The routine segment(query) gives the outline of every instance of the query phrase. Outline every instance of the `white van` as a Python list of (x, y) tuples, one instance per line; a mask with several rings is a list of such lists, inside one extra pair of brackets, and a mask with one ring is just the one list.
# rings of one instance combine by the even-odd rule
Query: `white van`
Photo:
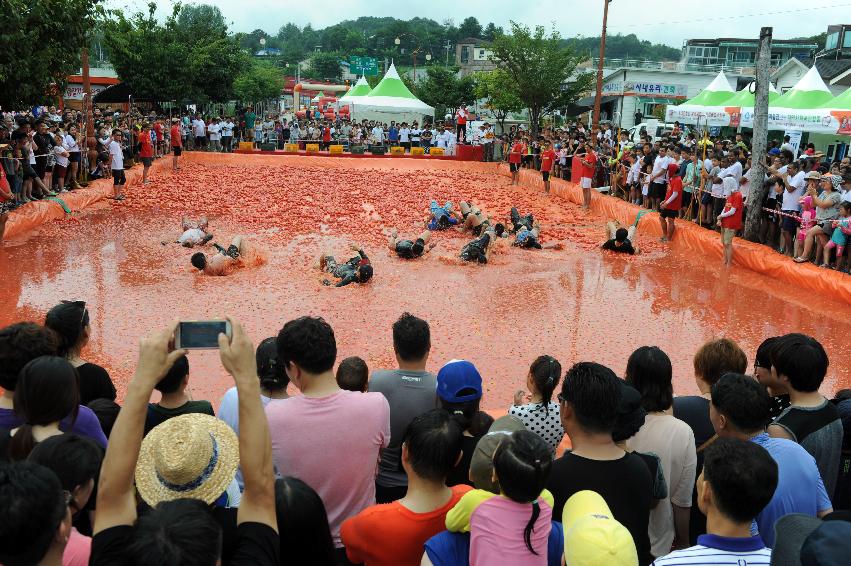
[(640, 143), (642, 130), (646, 131), (653, 143), (664, 135), (663, 134), (671, 132), (674, 128), (674, 124), (661, 123), (657, 120), (648, 120), (630, 128), (628, 131), (629, 137), (629, 141), (634, 144)]

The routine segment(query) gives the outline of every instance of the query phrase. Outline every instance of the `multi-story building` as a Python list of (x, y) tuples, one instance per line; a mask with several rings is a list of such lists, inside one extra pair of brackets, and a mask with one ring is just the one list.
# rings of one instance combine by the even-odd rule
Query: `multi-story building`
[[(690, 71), (715, 71), (731, 68), (751, 67), (755, 66), (758, 44), (758, 40), (753, 38), (720, 38), (718, 39), (691, 39), (686, 41), (683, 47), (681, 63)], [(776, 40), (772, 41), (771, 54), (771, 67), (778, 68), (794, 57), (800, 60), (813, 57), (818, 49), (818, 45), (808, 40), (797, 39), (785, 40)]]
[(851, 58), (851, 24), (846, 24), (842, 25), (828, 25), (825, 48), (815, 56), (819, 59), (830, 59), (834, 60), (847, 59)]
[(492, 53), (484, 41), (476, 38), (466, 38), (456, 42), (455, 63), (460, 69), (460, 75), (463, 76), (482, 71), (490, 71), (495, 69), (496, 65), (491, 59)]

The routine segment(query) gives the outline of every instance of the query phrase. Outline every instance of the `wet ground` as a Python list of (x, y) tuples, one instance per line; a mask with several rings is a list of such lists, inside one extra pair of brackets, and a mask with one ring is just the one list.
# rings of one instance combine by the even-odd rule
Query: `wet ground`
[[(133, 369), (140, 335), (173, 319), (203, 319), (232, 314), (245, 324), (255, 342), (275, 334), (286, 320), (306, 314), (323, 315), (336, 330), (340, 358), (360, 354), (372, 369), (393, 366), (391, 323), (404, 311), (415, 313), (431, 322), (433, 346), (429, 367), (435, 370), (450, 358), (468, 358), (481, 369), (486, 385), (484, 406), (496, 409), (510, 404), (514, 389), (523, 386), (528, 365), (538, 354), (553, 354), (566, 367), (579, 360), (596, 360), (623, 374), (628, 356), (639, 345), (658, 345), (673, 360), (676, 394), (695, 393), (691, 357), (703, 341), (724, 335), (738, 341), (751, 359), (763, 338), (792, 331), (807, 332), (823, 342), (832, 360), (826, 391), (851, 386), (851, 371), (846, 363), (851, 334), (851, 306), (805, 292), (737, 267), (728, 272), (692, 254), (670, 251), (657, 242), (638, 242), (647, 252), (633, 258), (598, 252), (605, 220), (564, 201), (514, 186), (488, 166), (424, 161), (206, 155), (186, 163), (178, 175), (158, 171), (151, 186), (132, 188), (125, 204), (103, 204), (68, 221), (51, 223), (29, 237), (5, 243), (0, 251), (0, 326), (19, 320), (42, 320), (46, 310), (62, 299), (84, 299), (90, 306), (94, 335), (83, 356), (108, 368), (122, 393)], [(437, 247), (423, 259), (407, 262), (391, 257), (385, 233), (395, 225), (403, 235), (416, 235), (429, 200), (471, 199), (492, 215), (503, 217), (512, 205), (535, 214), (544, 226), (544, 241), (564, 243), (561, 250), (496, 249), (488, 266), (466, 266), (454, 258), (468, 237), (455, 233), (436, 234)], [(190, 251), (170, 243), (180, 234), (180, 218), (207, 214), (217, 241), (224, 244), (240, 233), (264, 247), (269, 259), (263, 267), (241, 270), (229, 277), (205, 277), (189, 267)], [(363, 243), (375, 266), (377, 276), (368, 284), (336, 289), (322, 286), (313, 262), (325, 247), (345, 260), (352, 242)], [(192, 394), (217, 403), (230, 383), (214, 351), (190, 354)]]

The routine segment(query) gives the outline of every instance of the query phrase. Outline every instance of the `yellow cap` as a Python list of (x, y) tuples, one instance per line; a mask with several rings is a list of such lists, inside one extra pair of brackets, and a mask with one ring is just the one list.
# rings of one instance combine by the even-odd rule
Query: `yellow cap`
[(566, 566), (638, 566), (638, 561), (636, 548), (630, 532), (620, 523), (614, 519), (604, 499), (595, 491), (585, 490), (576, 493), (568, 499), (564, 507), (562, 516), (564, 532), (564, 554)]

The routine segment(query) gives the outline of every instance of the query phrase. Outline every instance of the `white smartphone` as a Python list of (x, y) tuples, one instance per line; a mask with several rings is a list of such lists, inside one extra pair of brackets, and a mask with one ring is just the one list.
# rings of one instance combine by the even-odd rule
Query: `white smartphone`
[(218, 336), (223, 333), (229, 338), (233, 335), (230, 322), (226, 320), (207, 320), (203, 321), (180, 321), (175, 336), (175, 349), (219, 349)]

